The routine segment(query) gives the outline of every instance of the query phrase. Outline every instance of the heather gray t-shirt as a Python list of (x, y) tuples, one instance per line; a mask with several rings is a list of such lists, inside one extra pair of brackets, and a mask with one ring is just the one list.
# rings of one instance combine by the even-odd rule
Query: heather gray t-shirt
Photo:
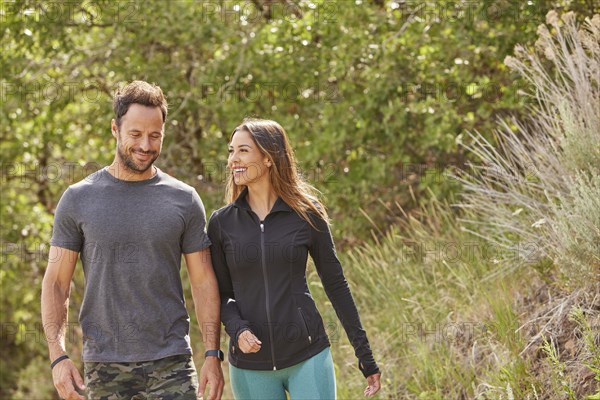
[(70, 187), (64, 192), (56, 211), (51, 245), (79, 252), (85, 275), (85, 289), (79, 319), (83, 332), (83, 360), (87, 362), (132, 362), (154, 360), (178, 354), (191, 354), (189, 334), (189, 316), (186, 309), (180, 276), (181, 254), (203, 250), (211, 244), (205, 231), (205, 211), (201, 199), (193, 188), (160, 171), (153, 178), (143, 181), (123, 181), (112, 176), (106, 169), (102, 169)]

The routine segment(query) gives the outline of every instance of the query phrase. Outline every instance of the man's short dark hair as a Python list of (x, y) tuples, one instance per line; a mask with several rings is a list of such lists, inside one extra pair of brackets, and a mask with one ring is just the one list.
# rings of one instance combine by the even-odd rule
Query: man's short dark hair
[(168, 106), (167, 101), (160, 87), (156, 85), (144, 81), (136, 80), (122, 88), (117, 90), (114, 96), (113, 103), (113, 107), (115, 114), (116, 126), (120, 127), (122, 118), (127, 112), (131, 104), (138, 104), (150, 107), (159, 107), (162, 113), (163, 124), (166, 120), (168, 111)]

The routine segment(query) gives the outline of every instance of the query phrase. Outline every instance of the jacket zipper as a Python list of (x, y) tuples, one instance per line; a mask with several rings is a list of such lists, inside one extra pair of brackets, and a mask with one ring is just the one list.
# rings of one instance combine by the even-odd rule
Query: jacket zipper
[(267, 321), (268, 325), (270, 342), (272, 359), (273, 366), (273, 370), (277, 370), (275, 362), (274, 348), (273, 333), (270, 312), (270, 299), (265, 258), (264, 230), (264, 222), (262, 221), (260, 222), (261, 236), (261, 260), (265, 287), (266, 299), (266, 305)]
[(312, 342), (312, 340), (309, 329), (308, 330), (308, 325), (305, 318), (304, 314), (301, 308), (299, 307), (298, 306), (298, 310), (302, 320), (304, 324), (308, 335), (308, 340), (310, 345)]

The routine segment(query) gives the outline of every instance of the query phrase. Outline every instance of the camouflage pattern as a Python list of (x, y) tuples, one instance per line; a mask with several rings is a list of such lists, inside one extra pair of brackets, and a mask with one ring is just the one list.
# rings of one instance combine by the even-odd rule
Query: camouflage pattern
[(179, 355), (153, 361), (124, 363), (107, 363), (85, 362), (84, 367), (86, 391), (86, 398), (92, 400), (114, 400), (119, 399), (136, 400), (149, 399), (156, 400), (185, 399), (196, 400), (198, 388), (197, 374), (191, 356), (187, 355)]

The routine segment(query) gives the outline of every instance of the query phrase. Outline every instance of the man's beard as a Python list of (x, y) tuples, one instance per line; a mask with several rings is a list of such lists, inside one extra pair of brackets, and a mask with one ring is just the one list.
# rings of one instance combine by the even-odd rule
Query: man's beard
[[(118, 154), (123, 163), (126, 168), (132, 172), (137, 174), (141, 174), (145, 172), (150, 168), (151, 168), (154, 162), (158, 157), (160, 153), (155, 151), (144, 152), (138, 149), (129, 149), (128, 153), (123, 150), (119, 144), (117, 147)], [(154, 155), (151, 159), (146, 162), (142, 164), (136, 162), (132, 153), (135, 151), (141, 153)]]

